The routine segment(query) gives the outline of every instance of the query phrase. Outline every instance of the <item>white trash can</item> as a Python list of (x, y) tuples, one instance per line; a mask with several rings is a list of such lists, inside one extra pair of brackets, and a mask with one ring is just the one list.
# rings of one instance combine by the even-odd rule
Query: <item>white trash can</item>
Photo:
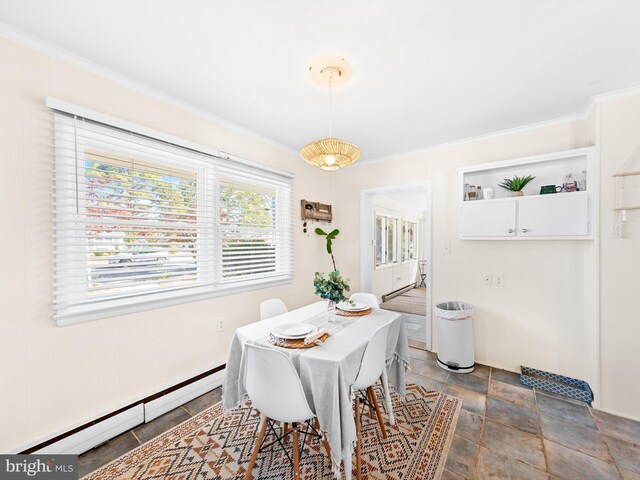
[(437, 361), (439, 366), (446, 370), (457, 373), (469, 373), (473, 371), (475, 366), (474, 351), (473, 318), (474, 311), (471, 305), (456, 301), (440, 303), (436, 305), (436, 313), (438, 324), (438, 350)]

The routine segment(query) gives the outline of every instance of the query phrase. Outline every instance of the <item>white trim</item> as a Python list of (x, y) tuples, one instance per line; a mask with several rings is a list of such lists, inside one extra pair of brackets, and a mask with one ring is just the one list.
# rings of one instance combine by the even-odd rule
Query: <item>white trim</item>
[(609, 101), (635, 95), (640, 95), (640, 85), (619, 90), (591, 96), (586, 103), (582, 112), (556, 118), (482, 134), (415, 149), (371, 158), (372, 159), (361, 159), (351, 167), (354, 168), (364, 167), (373, 164), (391, 160), (395, 160), (410, 156), (429, 152), (446, 148), (450, 148), (499, 136), (529, 131), (560, 123), (585, 120), (589, 115), (593, 107), (598, 104)]
[[(395, 191), (420, 190), (426, 192), (426, 204), (423, 210), (426, 214), (423, 236), (424, 260), (427, 260), (426, 297), (427, 310), (426, 315), (426, 348), (431, 351), (433, 343), (432, 321), (433, 315), (432, 282), (433, 262), (432, 239), (432, 181), (426, 181), (406, 184), (390, 185), (360, 190), (360, 291), (371, 293), (375, 259), (373, 247), (368, 240), (374, 238), (375, 227), (373, 219), (374, 207), (371, 200), (373, 196)], [(390, 266), (401, 265), (401, 262), (388, 265)], [(414, 261), (420, 261), (417, 257)]]
[(152, 420), (171, 410), (180, 406), (222, 385), (224, 377), (224, 371), (222, 370), (199, 380), (144, 404), (144, 424)]
[(294, 173), (267, 166), (258, 162), (247, 160), (238, 156), (193, 142), (135, 123), (131, 122), (68, 102), (52, 97), (46, 97), (46, 106), (51, 109), (64, 113), (81, 117), (109, 126), (137, 134), (194, 151), (200, 153), (222, 159), (226, 159), (234, 163), (240, 164), (271, 173), (287, 178), (296, 178)]
[(32, 453), (35, 454), (70, 454), (79, 455), (127, 431), (144, 422), (144, 409), (142, 403), (127, 410), (60, 440)]
[(289, 284), (293, 282), (293, 275), (290, 275), (285, 278), (277, 279), (268, 278), (264, 281), (256, 280), (250, 282), (250, 284), (244, 283), (226, 288), (218, 286), (218, 289), (200, 293), (187, 294), (174, 297), (150, 300), (147, 302), (139, 302), (116, 307), (106, 308), (90, 312), (85, 312), (72, 315), (68, 314), (60, 317), (54, 317), (57, 325), (61, 327), (129, 314), (144, 311), (154, 310), (159, 308), (215, 298), (262, 289), (275, 287)]
[(0, 22), (0, 36), (4, 37), (21, 45), (49, 55), (54, 58), (74, 66), (78, 67), (148, 96), (165, 102), (206, 120), (216, 123), (222, 126), (244, 134), (298, 156), (298, 151), (263, 135), (173, 96), (151, 87), (125, 75), (98, 64), (88, 59), (61, 48), (6, 24)]
[(574, 149), (532, 156), (487, 163), (461, 167), (457, 168), (457, 172), (462, 173), (469, 173), (486, 170), (492, 170), (510, 166), (516, 166), (537, 163), (541, 163), (560, 160), (563, 159), (587, 155), (596, 151), (596, 147), (591, 146)]

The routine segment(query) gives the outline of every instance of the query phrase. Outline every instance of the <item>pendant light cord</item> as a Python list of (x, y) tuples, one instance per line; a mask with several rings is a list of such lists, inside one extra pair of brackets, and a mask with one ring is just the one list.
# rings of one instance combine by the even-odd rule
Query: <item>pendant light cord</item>
[(332, 83), (333, 73), (331, 73), (329, 77), (330, 97), (330, 123), (329, 121), (330, 126), (329, 131), (330, 129), (329, 136), (331, 139), (332, 137), (332, 116), (333, 112), (332, 101)]

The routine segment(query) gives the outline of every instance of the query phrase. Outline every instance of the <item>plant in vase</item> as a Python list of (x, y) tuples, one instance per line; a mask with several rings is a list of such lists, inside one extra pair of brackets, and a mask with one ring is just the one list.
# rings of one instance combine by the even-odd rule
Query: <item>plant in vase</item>
[(522, 189), (530, 182), (536, 177), (529, 175), (527, 176), (519, 177), (516, 175), (511, 179), (505, 179), (499, 186), (508, 190), (512, 192), (512, 196), (523, 196)]
[(334, 270), (327, 275), (325, 273), (315, 272), (313, 283), (315, 289), (314, 293), (324, 299), (328, 300), (327, 308), (330, 322), (335, 319), (335, 304), (346, 299), (345, 292), (350, 291), (349, 280), (342, 277), (336, 266), (332, 248), (332, 242), (339, 235), (339, 230), (335, 229), (328, 233), (319, 228), (315, 228), (315, 233), (326, 238), (326, 249), (331, 258), (333, 264)]

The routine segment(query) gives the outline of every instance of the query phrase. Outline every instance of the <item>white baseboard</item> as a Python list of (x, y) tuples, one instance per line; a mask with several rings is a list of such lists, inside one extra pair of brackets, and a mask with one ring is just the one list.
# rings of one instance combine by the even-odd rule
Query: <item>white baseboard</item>
[(147, 423), (167, 412), (222, 385), (224, 374), (224, 369), (195, 382), (189, 384), (184, 387), (144, 404), (144, 422)]
[(224, 374), (224, 369), (146, 403), (140, 403), (120, 413), (81, 430), (60, 440), (31, 453), (34, 454), (72, 454), (79, 455), (139, 425), (147, 422), (177, 407), (222, 385)]
[(32, 453), (35, 454), (73, 454), (78, 455), (85, 452), (130, 429), (144, 422), (144, 411), (143, 404), (139, 404), (105, 420), (73, 434)]

